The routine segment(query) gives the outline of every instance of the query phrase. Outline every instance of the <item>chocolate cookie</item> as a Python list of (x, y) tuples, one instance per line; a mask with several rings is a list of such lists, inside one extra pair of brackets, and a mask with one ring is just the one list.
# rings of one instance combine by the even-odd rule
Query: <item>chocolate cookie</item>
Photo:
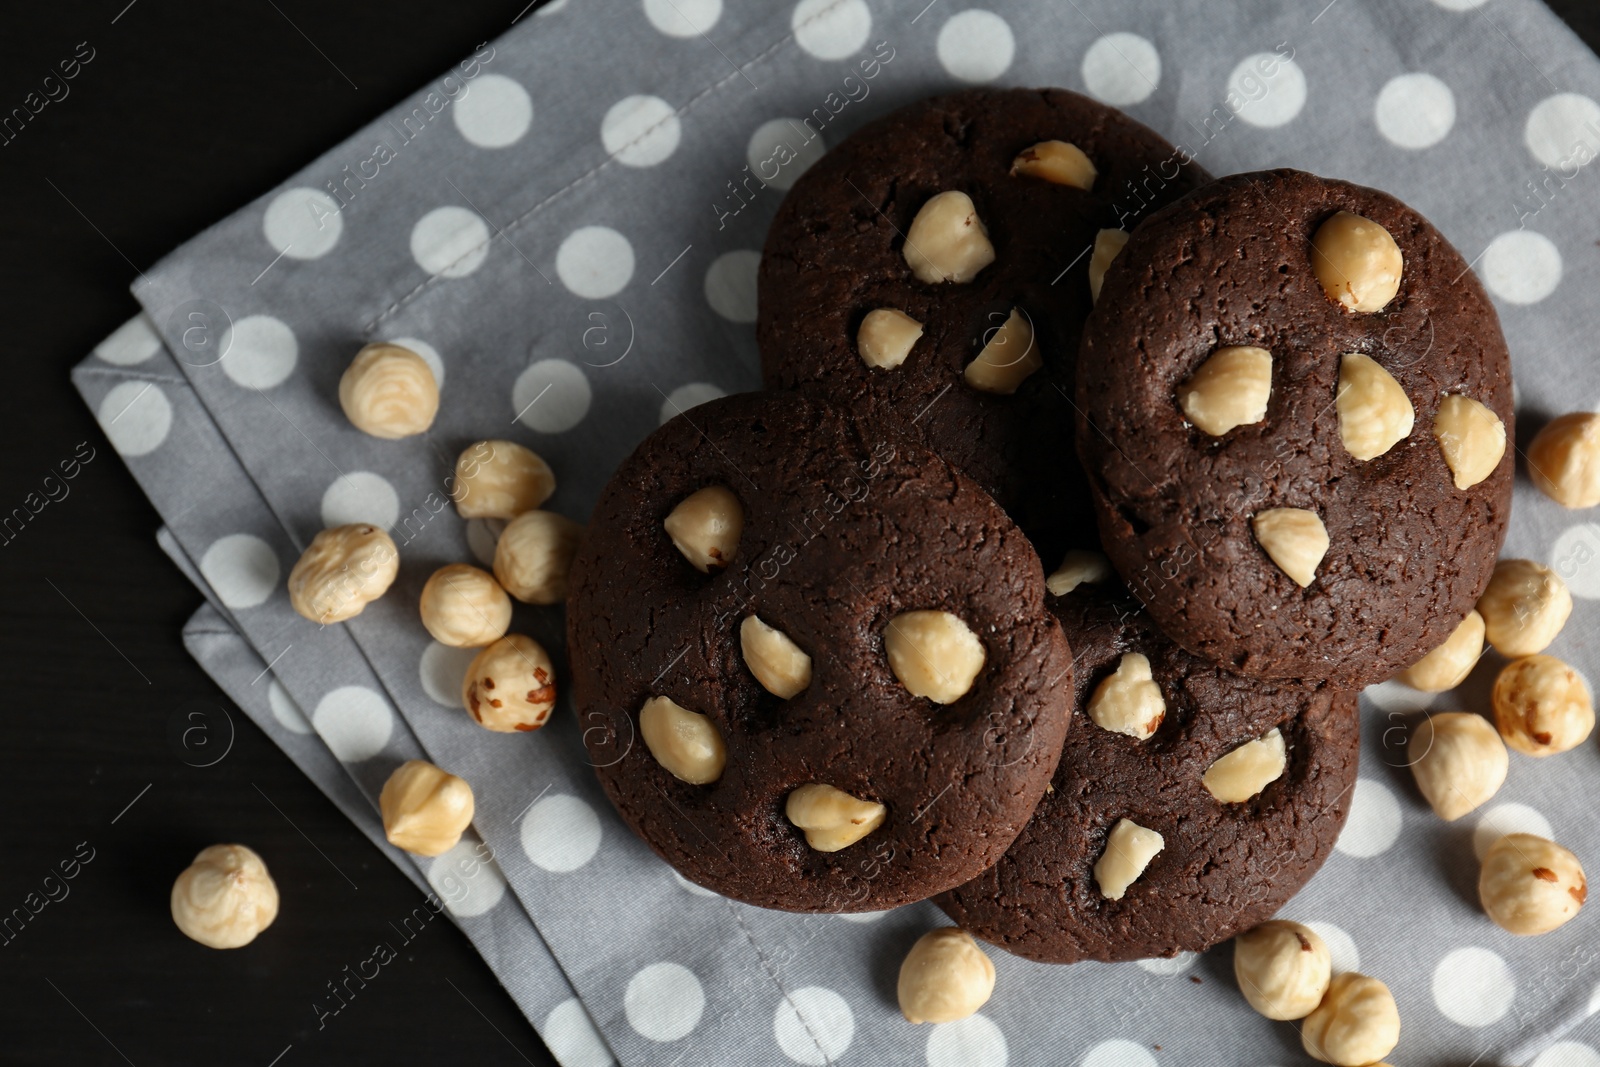
[(1393, 676), (1446, 639), (1488, 583), (1509, 518), (1513, 471), (1512, 389), (1508, 355), (1493, 308), (1466, 262), (1425, 218), (1384, 192), (1282, 169), (1225, 178), (1146, 219), (1106, 274), (1100, 304), (1086, 326), (1079, 358), (1079, 451), (1088, 471), (1105, 551), (1162, 630), (1189, 651), (1244, 675), (1312, 679), (1354, 689)]
[[(1084, 585), (1051, 603), (1076, 653), (1073, 721), (1051, 791), (999, 864), (935, 901), (961, 927), (1018, 955), (1045, 962), (1116, 961), (1202, 950), (1272, 916), (1317, 870), (1334, 845), (1347, 813), (1359, 757), (1356, 695), (1241, 679), (1186, 653), (1162, 636), (1133, 599)], [(1112, 833), (1123, 822), (1160, 835), (1160, 848), (1140, 871), (1137, 863), (1154, 841), (1131, 830)], [(1118, 860), (1125, 864), (1118, 881), (1137, 873), (1118, 900), (1105, 895)], [(1140, 739), (1150, 725), (1152, 708), (1161, 714), (1148, 738)], [(1242, 754), (1217, 768), (1217, 761), (1248, 745)]]
[[(917, 102), (863, 128), (828, 153), (793, 185), (769, 232), (759, 274), (757, 331), (766, 383), (774, 388), (817, 382), (837, 401), (871, 421), (907, 428), (994, 494), (1051, 564), (1064, 548), (1097, 544), (1080, 473), (1071, 459), (1073, 365), (1081, 328), (1091, 306), (1090, 262), (1102, 266), (1106, 251), (1094, 252), (1099, 231), (1131, 229), (1141, 215), (1206, 181), (1204, 172), (1152, 131), (1112, 108), (1066, 90), (973, 89)], [(1004, 343), (991, 350), (992, 373), (975, 384), (963, 373), (997, 335)], [(940, 201), (951, 210), (923, 213), (940, 193), (966, 196), (976, 217), (970, 224), (960, 200)], [(997, 333), (1016, 310), (1018, 327)], [(980, 267), (985, 243), (994, 260)], [(986, 230), (986, 241), (962, 238)], [(904, 340), (921, 327), (906, 354)]]
[(871, 911), (918, 900), (968, 880), (996, 860), (1026, 823), (1054, 771), (1067, 723), (1071, 653), (1044, 601), (1042, 566), (1022, 533), (968, 477), (915, 442), (803, 394), (744, 394), (708, 402), (662, 426), (624, 462), (602, 494), (571, 572), (567, 618), (574, 698), (592, 763), (623, 820), (684, 876), (727, 896), (758, 905), (796, 911)]

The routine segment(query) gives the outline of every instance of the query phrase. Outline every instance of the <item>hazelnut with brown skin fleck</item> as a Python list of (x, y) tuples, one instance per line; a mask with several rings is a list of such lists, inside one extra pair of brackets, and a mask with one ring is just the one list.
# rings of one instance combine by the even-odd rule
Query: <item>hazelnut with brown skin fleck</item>
[(544, 725), (553, 709), (557, 696), (554, 667), (548, 654), (539, 643), (524, 635), (509, 634), (484, 648), (474, 659), (463, 678), (462, 698), (464, 707), (482, 727), (498, 732), (532, 732)]

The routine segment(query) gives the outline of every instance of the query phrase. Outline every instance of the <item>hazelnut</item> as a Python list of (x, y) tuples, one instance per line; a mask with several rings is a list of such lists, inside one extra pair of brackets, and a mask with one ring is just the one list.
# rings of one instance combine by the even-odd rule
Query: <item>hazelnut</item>
[(1485, 853), (1479, 879), (1479, 899), (1486, 913), (1498, 926), (1516, 935), (1536, 935), (1550, 932), (1575, 917), (1585, 902), (1587, 890), (1585, 873), (1577, 857), (1569, 850), (1549, 840), (1526, 833), (1512, 833), (1500, 839)]
[(708, 716), (686, 709), (664, 695), (646, 700), (639, 714), (640, 733), (649, 752), (663, 768), (682, 781), (697, 785), (713, 782), (720, 778), (726, 764), (726, 746), (717, 728)]
[(512, 609), (510, 598), (490, 574), (476, 567), (463, 564), (451, 564), (436, 570), (425, 584), (420, 597), (420, 613), (424, 627), (434, 639), (445, 645), (461, 648), (482, 647), (503, 636), (510, 624)]
[(1270, 1020), (1297, 1020), (1309, 1015), (1321, 1002), (1331, 983), (1331, 954), (1325, 942), (1310, 928), (1292, 921), (1270, 920), (1234, 938), (1234, 971), (1239, 988), (1253, 1009)]
[(1165, 716), (1166, 706), (1159, 687), (1153, 680), (1150, 662), (1142, 653), (1129, 652), (1122, 655), (1115, 671), (1100, 682), (1087, 704), (1087, 714), (1102, 729), (1126, 735), (1142, 741), (1153, 735)]
[(1414, 407), (1399, 384), (1388, 371), (1370, 357), (1359, 353), (1346, 353), (1341, 356), (1340, 373), (1336, 402), (1342, 441), (1348, 453), (1357, 460), (1368, 461), (1384, 454), (1411, 433), (1414, 423)]
[(506, 591), (524, 603), (549, 605), (562, 602), (566, 598), (568, 574), (583, 531), (582, 526), (563, 516), (547, 511), (535, 510), (521, 514), (508, 523), (497, 542), (493, 567), (495, 577)]
[(742, 533), (744, 519), (741, 505), (732, 492), (723, 486), (708, 486), (684, 498), (663, 521), (664, 528), (679, 552), (701, 572), (706, 573), (726, 567), (736, 553)]
[(1398, 1042), (1401, 1023), (1396, 1003), (1387, 986), (1379, 980), (1354, 972), (1334, 975), (1321, 1002), (1304, 1020), (1301, 1026), (1302, 1043), (1306, 1052), (1315, 1059), (1343, 1067), (1361, 1067), (1375, 1063), (1391, 1052)]
[(481, 726), (496, 732), (529, 732), (539, 729), (548, 719), (557, 699), (554, 667), (546, 650), (534, 639), (518, 634), (508, 634), (482, 649), (470, 663), (462, 683), (463, 706)]
[(1590, 694), (1584, 682), (1571, 667), (1556, 658), (1540, 654), (1513, 661), (1500, 672), (1492, 691), (1492, 703), (1499, 732), (1510, 747), (1530, 756), (1543, 757), (1570, 750), (1587, 739), (1596, 722)]
[(205, 946), (219, 949), (244, 947), (275, 920), (279, 906), (279, 893), (259, 854), (238, 844), (217, 844), (204, 849), (176, 879), (170, 897), (171, 914), (177, 927), (187, 936)]
[(1443, 397), (1434, 420), (1433, 432), (1452, 474), (1455, 487), (1460, 490), (1466, 490), (1484, 480), (1496, 469), (1504, 454), (1506, 443), (1505, 426), (1494, 412), (1476, 400), (1459, 394)]
[(1107, 229), (1102, 229), (1097, 233), (1088, 268), (1088, 274), (1092, 303), (1096, 303), (1103, 285), (1104, 275), (1112, 262), (1124, 248), (1130, 236), (1127, 231)]
[(1276, 508), (1257, 513), (1251, 521), (1255, 539), (1276, 565), (1302, 588), (1309, 586), (1316, 578), (1316, 569), (1326, 554), (1330, 541), (1322, 520), (1315, 512), (1297, 508)]
[(299, 558), (288, 578), (288, 591), (292, 607), (305, 618), (325, 625), (343, 621), (360, 614), (366, 605), (382, 596), (397, 576), (399, 561), (398, 550), (387, 533), (370, 524), (349, 524), (320, 531)]
[(1551, 569), (1533, 561), (1514, 559), (1497, 562), (1490, 582), (1478, 602), (1477, 610), (1484, 620), (1487, 640), (1495, 649), (1508, 658), (1528, 656), (1544, 651), (1561, 631), (1573, 609), (1572, 596), (1564, 581)]
[(1280, 729), (1274, 728), (1260, 738), (1247, 742), (1216, 760), (1205, 772), (1202, 781), (1209, 793), (1220, 803), (1239, 803), (1253, 798), (1284, 773), (1287, 761), (1286, 745)]
[(1060, 565), (1046, 580), (1046, 587), (1051, 594), (1063, 597), (1083, 583), (1095, 584), (1109, 580), (1112, 576), (1112, 570), (1108, 559), (1103, 553), (1081, 550), (1069, 550), (1065, 554)]
[(439, 405), (439, 390), (431, 369), (420, 355), (402, 347), (386, 343), (374, 343), (361, 348), (341, 377), (338, 390), (340, 404), (348, 419), (357, 429), (379, 438), (396, 439), (422, 433), (432, 425)]
[(475, 518), (508, 520), (539, 507), (553, 494), (556, 484), (552, 470), (540, 456), (520, 444), (503, 440), (485, 440), (474, 443), (460, 453), (455, 468), (455, 479), (451, 494), (459, 515), (465, 519)]
[(952, 703), (968, 692), (985, 663), (985, 649), (975, 633), (958, 616), (939, 610), (919, 610), (900, 614), (891, 620), (882, 634), (890, 668), (901, 683), (915, 696), (928, 698), (939, 704)]
[(1025, 379), (1043, 366), (1031, 322), (1020, 309), (1014, 308), (1004, 322), (992, 332), (979, 354), (964, 370), (963, 376), (968, 385), (980, 391), (1006, 395), (1013, 394)]
[(1407, 754), (1418, 787), (1437, 815), (1447, 821), (1453, 821), (1479, 807), (1496, 793), (1506, 778), (1509, 763), (1508, 750), (1493, 726), (1480, 715), (1456, 712), (1432, 715), (1418, 723), (1408, 743)]
[(869, 366), (880, 369), (894, 369), (902, 364), (923, 332), (923, 325), (898, 309), (880, 308), (867, 313), (857, 332), (857, 350), (863, 362)]
[(1576, 412), (1559, 416), (1541, 429), (1532, 440), (1526, 454), (1530, 476), (1535, 486), (1552, 499), (1568, 508), (1587, 508), (1600, 504), (1600, 414)]
[(1462, 683), (1482, 656), (1486, 629), (1484, 618), (1477, 610), (1472, 610), (1462, 621), (1445, 641), (1401, 674), (1398, 679), (1412, 688), (1426, 692), (1444, 692)]
[(431, 857), (440, 855), (456, 845), (473, 819), (475, 807), (473, 791), (465, 780), (423, 760), (409, 760), (399, 766), (388, 778), (380, 793), (380, 807), (386, 838), (393, 845), (415, 855)]
[(886, 819), (887, 809), (883, 804), (859, 799), (830, 785), (811, 782), (794, 790), (787, 797), (785, 808), (787, 818), (794, 825), (804, 831), (808, 845), (816, 851), (835, 852), (854, 844), (881, 826)]
[(744, 619), (740, 628), (741, 649), (745, 662), (759, 683), (771, 693), (783, 699), (792, 699), (810, 684), (813, 660), (784, 633), (768, 625), (753, 614)]
[(1315, 276), (1329, 298), (1352, 312), (1369, 313), (1382, 310), (1397, 294), (1403, 270), (1403, 255), (1391, 235), (1384, 227), (1369, 219), (1346, 211), (1339, 211), (1323, 223), (1312, 238), (1312, 263)]
[(1178, 390), (1178, 402), (1187, 420), (1210, 436), (1221, 436), (1238, 426), (1260, 422), (1265, 418), (1271, 390), (1272, 356), (1266, 349), (1249, 346), (1226, 346), (1216, 350)]
[(1112, 900), (1121, 900), (1129, 886), (1141, 876), (1150, 862), (1164, 847), (1164, 839), (1160, 833), (1140, 826), (1129, 819), (1121, 818), (1108, 834), (1106, 850), (1093, 867), (1094, 876), (1103, 897)]
[(1097, 169), (1084, 152), (1073, 144), (1057, 140), (1046, 140), (1025, 149), (1014, 159), (1009, 176), (1036, 177), (1052, 183), (1069, 186), (1086, 191), (1091, 190), (1097, 175)]
[(969, 1017), (983, 1007), (992, 994), (996, 977), (995, 967), (970, 934), (957, 927), (944, 927), (926, 933), (917, 940), (901, 965), (897, 990), (899, 1005), (906, 1019), (913, 1024), (952, 1022)]
[(973, 202), (966, 193), (952, 190), (939, 193), (932, 197), (919, 209), (906, 235), (903, 256), (916, 278), (925, 283), (933, 284), (945, 282), (967, 283), (995, 259), (995, 251)]

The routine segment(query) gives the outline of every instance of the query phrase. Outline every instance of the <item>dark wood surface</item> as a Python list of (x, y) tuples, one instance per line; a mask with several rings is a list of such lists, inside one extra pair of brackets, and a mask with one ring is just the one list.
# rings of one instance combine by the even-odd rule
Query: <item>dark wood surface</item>
[[(5, 668), (0, 733), (0, 917), (54, 895), (24, 926), (0, 933), (0, 1062), (26, 1064), (554, 1063), (467, 940), (445, 923), (430, 924), (346, 1009), (319, 1028), (314, 1006), (343, 967), (357, 964), (422, 897), (236, 708), (234, 747), (219, 764), (198, 769), (170, 739), (172, 718), (199, 701), (230, 705), (181, 647), (180, 627), (200, 599), (153, 543), (158, 519), (68, 383), (68, 369), (136, 310), (128, 281), (186, 238), (284, 178), (514, 20), (527, 0), (477, 0), (468, 6), (425, 2), (101, 0), (9, 7), (0, 26), (0, 114), (17, 105), (86, 40), (95, 59), (0, 154), (0, 293), (4, 418), (0, 423), (0, 514), (11, 511), (86, 440), (99, 455), (0, 552), (0, 654)], [(268, 856), (283, 896), (283, 914), (270, 933), (242, 952), (211, 952), (179, 936), (166, 913), (170, 882), (200, 847), (221, 840), (246, 840)], [(1556, 0), (1552, 4), (1592, 46), (1600, 41), (1600, 7), (1591, 0)], [(323, 854), (352, 877), (354, 891)]]

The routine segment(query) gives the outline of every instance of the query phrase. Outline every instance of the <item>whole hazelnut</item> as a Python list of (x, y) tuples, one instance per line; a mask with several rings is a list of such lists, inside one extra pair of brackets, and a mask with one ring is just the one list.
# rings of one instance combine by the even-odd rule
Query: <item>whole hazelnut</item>
[(503, 636), (510, 623), (512, 612), (510, 598), (490, 574), (476, 567), (463, 564), (452, 564), (439, 569), (429, 578), (422, 591), (419, 608), (424, 627), (434, 639), (447, 646), (465, 648), (484, 646)]
[(243, 845), (219, 844), (203, 849), (175, 881), (170, 897), (171, 915), (183, 934), (208, 947), (220, 949), (243, 947), (275, 920), (279, 906), (278, 890), (259, 855)]
[(541, 506), (554, 493), (556, 482), (553, 471), (541, 457), (522, 445), (507, 440), (483, 440), (468, 446), (458, 457), (451, 494), (458, 513), (464, 519), (480, 518), (509, 520)]
[(1561, 631), (1572, 611), (1573, 600), (1566, 583), (1551, 569), (1533, 561), (1522, 559), (1508, 559), (1497, 562), (1489, 584), (1479, 600), (1477, 610), (1484, 620), (1487, 640), (1498, 651), (1509, 658), (1530, 656), (1544, 651)]
[(1498, 791), (1508, 773), (1509, 757), (1505, 745), (1493, 726), (1481, 716), (1468, 713), (1444, 713), (1430, 716), (1418, 723), (1408, 743), (1408, 758), (1419, 789), (1437, 814), (1447, 821), (1453, 821), (1479, 807)]
[(1573, 412), (1554, 419), (1536, 434), (1526, 453), (1528, 469), (1532, 482), (1546, 495), (1567, 508), (1589, 508), (1600, 504), (1600, 414), (1588, 412)]
[(1334, 975), (1321, 1002), (1304, 1020), (1301, 1026), (1302, 1043), (1306, 1052), (1315, 1059), (1342, 1067), (1364, 1067), (1378, 1061), (1391, 1052), (1398, 1042), (1401, 1026), (1397, 1005), (1388, 987), (1377, 979), (1353, 972)]
[(343, 621), (360, 614), (367, 604), (383, 596), (397, 575), (399, 564), (398, 550), (387, 533), (371, 524), (349, 524), (320, 531), (312, 540), (291, 571), (287, 584), (291, 605), (302, 617), (325, 625)]
[(913, 946), (900, 967), (897, 989), (899, 1005), (906, 1019), (914, 1024), (951, 1022), (966, 1018), (978, 1011), (992, 995), (996, 977), (994, 964), (969, 934), (957, 927), (944, 927), (924, 934)]
[(439, 405), (439, 390), (431, 369), (419, 354), (394, 344), (374, 343), (361, 348), (341, 378), (338, 390), (340, 405), (352, 424), (367, 434), (386, 439), (396, 439), (425, 432), (432, 424)]
[(410, 760), (398, 767), (387, 780), (380, 794), (380, 808), (387, 840), (397, 847), (416, 855), (431, 857), (440, 855), (457, 845), (476, 812), (473, 791), (465, 780), (423, 760)]
[(525, 603), (540, 605), (558, 604), (566, 599), (568, 575), (584, 529), (581, 525), (553, 512), (534, 510), (519, 515), (507, 524), (496, 545), (493, 568), (495, 578), (510, 595)]
[(477, 723), (495, 732), (529, 732), (539, 729), (549, 718), (557, 698), (554, 667), (546, 650), (534, 639), (518, 634), (508, 634), (482, 649), (471, 662), (461, 684), (463, 705)]
[(1234, 938), (1234, 969), (1239, 988), (1253, 1009), (1267, 1018), (1277, 1020), (1301, 1019), (1310, 1014), (1321, 1002), (1331, 982), (1331, 954), (1323, 939), (1308, 927), (1292, 921), (1272, 920)]
[(1542, 757), (1570, 750), (1586, 740), (1596, 723), (1591, 696), (1585, 683), (1571, 667), (1556, 658), (1540, 654), (1513, 661), (1501, 671), (1492, 690), (1491, 699), (1499, 732), (1508, 746), (1528, 755)]
[(1526, 833), (1513, 833), (1502, 838), (1489, 848), (1484, 857), (1479, 880), (1479, 896), (1486, 913), (1496, 924), (1511, 933), (1526, 936), (1548, 933), (1574, 918), (1586, 901), (1587, 889), (1585, 871), (1573, 853), (1552, 841)]

